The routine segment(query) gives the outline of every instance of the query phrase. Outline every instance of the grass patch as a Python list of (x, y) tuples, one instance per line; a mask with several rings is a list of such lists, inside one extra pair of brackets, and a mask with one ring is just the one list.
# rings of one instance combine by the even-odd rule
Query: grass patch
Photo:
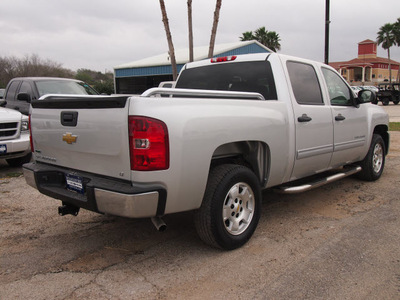
[(12, 173), (7, 173), (6, 176), (7, 178), (11, 178), (18, 177), (22, 176), (24, 174), (21, 172), (10, 172)]
[(389, 125), (389, 131), (400, 131), (400, 122), (390, 122)]

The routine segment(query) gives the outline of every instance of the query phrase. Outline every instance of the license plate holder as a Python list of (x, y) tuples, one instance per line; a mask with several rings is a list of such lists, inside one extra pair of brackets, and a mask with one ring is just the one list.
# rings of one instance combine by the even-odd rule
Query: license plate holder
[(7, 153), (7, 145), (5, 144), (0, 144), (0, 154), (4, 154)]
[(73, 174), (66, 174), (65, 176), (66, 182), (66, 186), (68, 190), (76, 192), (80, 194), (84, 194), (84, 188), (83, 181), (83, 177)]

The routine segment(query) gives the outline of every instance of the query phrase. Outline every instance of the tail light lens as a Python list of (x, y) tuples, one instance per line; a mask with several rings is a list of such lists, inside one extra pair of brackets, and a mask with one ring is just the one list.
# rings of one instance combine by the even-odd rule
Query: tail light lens
[(34, 149), (32, 136), (31, 121), (31, 115), (29, 115), (28, 127), (29, 129), (30, 138), (30, 142), (31, 152), (34, 152)]
[(129, 116), (129, 131), (130, 153), (131, 170), (144, 171), (164, 170), (169, 168), (169, 140), (167, 127), (162, 121), (152, 118), (133, 116)]
[(226, 62), (235, 60), (238, 57), (236, 56), (224, 56), (226, 57), (221, 57), (213, 58), (211, 59), (211, 63), (213, 63)]

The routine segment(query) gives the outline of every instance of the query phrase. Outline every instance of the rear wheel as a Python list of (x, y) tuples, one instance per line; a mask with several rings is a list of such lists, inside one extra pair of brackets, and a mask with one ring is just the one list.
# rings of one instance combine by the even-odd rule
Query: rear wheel
[(206, 243), (212, 246), (228, 250), (234, 249), (240, 247), (248, 241), (256, 229), (260, 217), (261, 201), (261, 194), (259, 180), (249, 168), (239, 165), (222, 165), (214, 168), (210, 173), (205, 194), (202, 205), (196, 212), (194, 218), (196, 229), (201, 239)]
[(383, 100), (382, 98), (382, 104), (385, 106), (389, 105), (389, 99), (388, 98), (384, 98)]
[(367, 155), (361, 163), (362, 171), (358, 173), (358, 177), (364, 180), (370, 181), (374, 181), (380, 178), (384, 168), (385, 160), (385, 145), (383, 140), (381, 136), (377, 134), (374, 134), (371, 143), (369, 150)]

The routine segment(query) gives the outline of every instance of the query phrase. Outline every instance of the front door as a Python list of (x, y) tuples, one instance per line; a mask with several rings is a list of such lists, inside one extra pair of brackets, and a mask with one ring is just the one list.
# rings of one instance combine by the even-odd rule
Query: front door
[(368, 142), (368, 122), (366, 110), (368, 106), (362, 105), (358, 107), (354, 105), (354, 97), (350, 89), (339, 75), (330, 69), (322, 68), (322, 72), (328, 89), (334, 127), (334, 151), (331, 163), (332, 167), (340, 166), (345, 164), (362, 160), (364, 152)]

